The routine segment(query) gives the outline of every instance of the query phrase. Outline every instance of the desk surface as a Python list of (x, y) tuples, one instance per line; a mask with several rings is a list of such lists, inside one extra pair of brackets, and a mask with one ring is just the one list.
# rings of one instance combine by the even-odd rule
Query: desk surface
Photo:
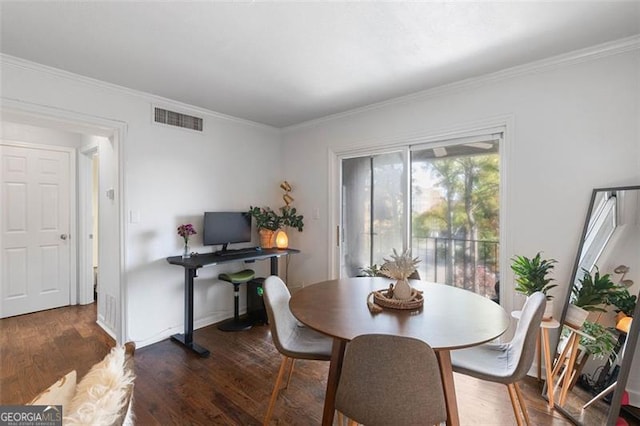
[(510, 323), (509, 316), (504, 309), (492, 301), (469, 291), (445, 285), (411, 280), (411, 286), (424, 292), (424, 306), (417, 311), (385, 309), (380, 313), (374, 314), (369, 311), (367, 304), (367, 297), (371, 291), (388, 288), (393, 279), (377, 278), (354, 278), (326, 281), (303, 288), (293, 294), (290, 303), (291, 311), (298, 320), (313, 329), (339, 339), (350, 340), (359, 335), (373, 333), (393, 334), (417, 338), (426, 342), (435, 350), (442, 349), (455, 349), (477, 345), (494, 339), (506, 331)]
[(194, 255), (188, 258), (184, 258), (180, 256), (167, 257), (167, 261), (171, 264), (182, 266), (189, 269), (197, 269), (209, 265), (213, 265), (235, 261), (248, 261), (259, 260), (277, 257), (285, 255), (299, 253), (299, 250), (290, 248), (286, 249), (281, 249), (273, 248), (247, 253), (235, 254), (224, 256), (217, 255), (214, 253), (206, 253)]

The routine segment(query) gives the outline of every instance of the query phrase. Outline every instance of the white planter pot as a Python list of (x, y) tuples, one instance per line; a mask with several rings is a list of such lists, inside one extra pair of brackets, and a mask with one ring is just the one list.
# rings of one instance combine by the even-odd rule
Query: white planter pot
[[(553, 300), (547, 300), (546, 303), (545, 311), (544, 311), (542, 320), (551, 320), (553, 316), (554, 306)], [(529, 297), (531, 296), (527, 296), (527, 300)]]
[(543, 314), (543, 320), (550, 320), (553, 318), (554, 308), (554, 301), (552, 300), (547, 300), (545, 310)]
[(571, 303), (568, 307), (564, 322), (570, 326), (575, 328), (580, 329), (587, 318), (589, 314), (589, 312), (583, 309), (572, 304)]

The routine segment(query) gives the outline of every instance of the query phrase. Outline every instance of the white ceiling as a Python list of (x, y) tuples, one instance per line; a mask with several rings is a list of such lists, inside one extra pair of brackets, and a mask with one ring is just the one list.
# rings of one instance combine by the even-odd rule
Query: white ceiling
[(278, 127), (284, 127), (490, 72), (640, 33), (640, 1), (502, 2), (197, 2), (1, 1), (0, 6), (0, 52), (233, 116)]

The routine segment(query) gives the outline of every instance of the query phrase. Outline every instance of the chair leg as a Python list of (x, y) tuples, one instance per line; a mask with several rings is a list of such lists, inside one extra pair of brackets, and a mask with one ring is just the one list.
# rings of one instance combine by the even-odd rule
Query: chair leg
[(285, 356), (282, 356), (282, 360), (273, 390), (271, 396), (268, 408), (262, 425), (268, 425), (270, 420), (275, 402), (279, 393), (281, 382), (286, 369), (287, 363), (289, 358)]
[(288, 376), (286, 383), (283, 389), (287, 389), (293, 373), (295, 361), (296, 361), (295, 358), (291, 358), (291, 361), (289, 369)]
[(518, 401), (516, 393), (515, 388), (512, 384), (508, 384), (507, 386), (512, 406), (517, 423), (518, 426), (522, 426), (522, 420), (519, 408), (519, 401)]
[(336, 409), (337, 417), (337, 425), (340, 426), (345, 426), (345, 418), (347, 421), (347, 426), (357, 426), (360, 424), (355, 421), (347, 417), (341, 412), (337, 410)]
[(531, 425), (530, 424), (530, 420), (528, 414), (527, 407), (518, 383), (513, 383), (519, 403), (521, 409), (524, 416), (525, 422), (527, 426)]

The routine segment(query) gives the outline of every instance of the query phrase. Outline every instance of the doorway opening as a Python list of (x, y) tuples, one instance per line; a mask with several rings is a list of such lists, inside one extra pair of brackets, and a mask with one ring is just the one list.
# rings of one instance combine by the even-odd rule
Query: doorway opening
[[(97, 323), (120, 344), (124, 340), (126, 327), (125, 309), (123, 242), (124, 244), (123, 216), (121, 202), (122, 187), (121, 168), (121, 145), (126, 129), (125, 123), (47, 107), (19, 102), (7, 101), (3, 106), (3, 138), (8, 133), (5, 129), (13, 124), (74, 133), (81, 136), (82, 141), (73, 147), (75, 151), (73, 157), (77, 165), (77, 184), (73, 189), (75, 207), (71, 207), (76, 223), (69, 232), (71, 236), (68, 241), (74, 247), (70, 271), (77, 279), (72, 286), (67, 304), (86, 304), (95, 302), (94, 284), (97, 284)], [(31, 132), (22, 132), (14, 140), (23, 140), (28, 143)], [(1, 281), (8, 281), (4, 273)], [(52, 141), (54, 145), (60, 141)]]

